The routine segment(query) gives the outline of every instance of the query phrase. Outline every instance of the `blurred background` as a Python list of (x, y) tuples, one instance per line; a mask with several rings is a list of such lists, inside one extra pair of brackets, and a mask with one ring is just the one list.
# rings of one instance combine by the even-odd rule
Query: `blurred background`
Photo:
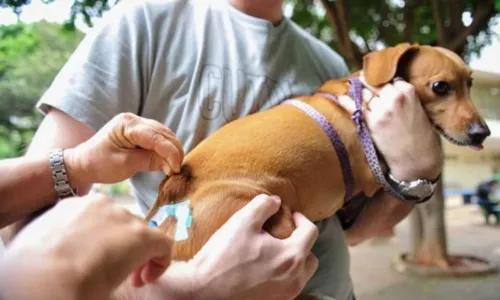
[[(500, 217), (500, 194), (493, 188), (488, 204), (479, 203), (475, 193), (477, 185), (493, 178), (500, 178), (500, 53), (500, 0), (389, 0), (383, 1), (361, 0), (290, 0), (285, 2), (285, 14), (311, 33), (324, 41), (343, 56), (352, 70), (360, 69), (363, 54), (402, 42), (409, 42), (446, 47), (460, 55), (474, 70), (473, 100), (486, 118), (492, 134), (480, 152), (443, 142), (445, 164), (442, 185), (434, 198), (414, 211), (411, 216), (385, 235), (351, 248), (352, 276), (360, 300), (389, 299), (500, 299), (500, 275), (495, 271), (500, 262), (500, 229), (494, 217)], [(41, 114), (34, 109), (34, 105), (72, 52), (91, 27), (97, 25), (116, 0), (0, 0), (0, 159), (22, 155), (41, 119)], [(95, 189), (109, 194), (119, 203), (132, 210), (136, 209), (127, 181), (113, 185), (96, 185)]]

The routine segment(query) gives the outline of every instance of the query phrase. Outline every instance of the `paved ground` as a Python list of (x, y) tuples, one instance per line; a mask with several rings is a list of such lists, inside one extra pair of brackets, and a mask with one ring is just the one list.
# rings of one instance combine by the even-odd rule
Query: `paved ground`
[[(486, 277), (461, 279), (421, 279), (398, 273), (391, 269), (390, 262), (397, 254), (407, 250), (408, 238), (408, 222), (404, 222), (396, 228), (396, 237), (386, 241), (376, 242), (369, 242), (351, 249), (351, 272), (359, 300), (422, 300), (449, 299), (460, 300), (464, 299), (487, 300), (500, 300), (500, 275), (491, 275)], [(454, 199), (448, 201), (447, 218), (449, 248), (451, 253), (473, 254), (488, 259), (500, 265), (500, 227), (488, 227), (484, 225), (482, 217), (478, 209), (474, 206), (462, 206)]]

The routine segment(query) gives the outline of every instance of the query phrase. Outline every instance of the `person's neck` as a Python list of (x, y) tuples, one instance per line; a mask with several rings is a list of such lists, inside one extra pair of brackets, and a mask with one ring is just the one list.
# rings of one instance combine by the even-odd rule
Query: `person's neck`
[(283, 17), (282, 10), (283, 0), (230, 0), (231, 4), (237, 9), (246, 14), (254, 17), (264, 19), (269, 21), (275, 25), (277, 25), (281, 22)]

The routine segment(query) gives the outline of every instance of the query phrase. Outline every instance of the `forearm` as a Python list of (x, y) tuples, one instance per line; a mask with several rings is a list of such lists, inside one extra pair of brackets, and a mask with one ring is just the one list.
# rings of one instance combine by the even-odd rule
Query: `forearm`
[(35, 211), (53, 203), (56, 198), (48, 157), (41, 157), (23, 157), (4, 160), (0, 161), (0, 173), (6, 174), (0, 178), (0, 210), (1, 214), (0, 221), (0, 229), (22, 218)]
[(30, 299), (36, 298), (40, 299), (63, 300), (79, 300), (78, 296), (76, 280), (76, 271), (69, 262), (56, 259), (51, 255), (45, 255), (40, 259), (40, 251), (34, 247), (28, 248), (19, 248), (8, 250), (0, 260), (0, 299), (5, 300)]
[(350, 246), (356, 245), (364, 241), (377, 235), (382, 232), (390, 229), (396, 225), (406, 217), (411, 211), (414, 205), (412, 204), (402, 202), (398, 200), (386, 193), (383, 193), (379, 196), (370, 200), (370, 203), (362, 214), (358, 218), (351, 228), (345, 231), (347, 241)]
[[(54, 203), (57, 200), (49, 160), (49, 153), (45, 155), (34, 155), (17, 158), (2, 160), (0, 162), (0, 173), (7, 175), (0, 178), (0, 219), (0, 229)], [(71, 164), (66, 164), (67, 173), (72, 186), (77, 186), (80, 194), (87, 193), (90, 187), (90, 183), (83, 183), (78, 181), (77, 171), (73, 168)]]

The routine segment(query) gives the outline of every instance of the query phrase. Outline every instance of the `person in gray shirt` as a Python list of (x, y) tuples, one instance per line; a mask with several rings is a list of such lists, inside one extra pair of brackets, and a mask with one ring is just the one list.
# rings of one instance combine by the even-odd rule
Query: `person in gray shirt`
[[(173, 131), (181, 142), (186, 153), (224, 124), (252, 113), (270, 108), (291, 95), (308, 94), (327, 80), (346, 76), (348, 71), (344, 60), (332, 49), (282, 15), (283, 0), (213, 0), (207, 1), (173, 0), (148, 0), (138, 1), (122, 0), (83, 40), (37, 105), (46, 116), (32, 143), (32, 151), (39, 146), (40, 151), (56, 147), (73, 147), (85, 141), (117, 114), (127, 112), (162, 123)], [(366, 116), (375, 143), (385, 157), (393, 175), (400, 180), (435, 178), (440, 162), (437, 137), (428, 134), (431, 127), (410, 85), (402, 81), (382, 87), (370, 106), (371, 110)], [(354, 299), (354, 289), (349, 273), (348, 244), (354, 245), (395, 225), (410, 212), (412, 205), (400, 202), (384, 194), (373, 202), (349, 229), (344, 231), (337, 215), (316, 224), (320, 233), (312, 251), (319, 261), (319, 267), (305, 288), (304, 293), (339, 300)], [(166, 176), (162, 172), (139, 172), (131, 175), (134, 195), (144, 214), (155, 201), (159, 182)], [(80, 192), (88, 191), (90, 185), (78, 186)]]

